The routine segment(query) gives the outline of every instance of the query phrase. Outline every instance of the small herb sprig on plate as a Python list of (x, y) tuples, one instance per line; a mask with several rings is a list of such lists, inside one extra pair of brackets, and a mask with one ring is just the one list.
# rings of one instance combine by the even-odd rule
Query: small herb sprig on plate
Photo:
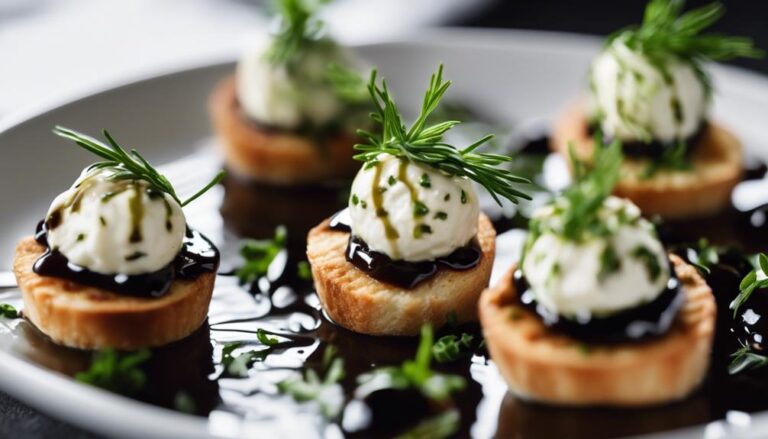
[(608, 44), (620, 38), (627, 46), (644, 54), (662, 69), (664, 74), (664, 61), (671, 55), (689, 62), (707, 88), (711, 90), (709, 75), (701, 67), (702, 61), (708, 60), (721, 61), (741, 57), (757, 58), (763, 56), (763, 51), (755, 48), (752, 40), (746, 37), (730, 36), (717, 33), (703, 33), (723, 16), (725, 7), (718, 1), (683, 13), (685, 0), (651, 0), (646, 7), (642, 25), (628, 27), (613, 34), (608, 40)]
[(152, 353), (147, 349), (131, 352), (120, 352), (110, 348), (95, 353), (88, 370), (74, 375), (77, 381), (122, 394), (134, 394), (142, 389), (146, 381), (146, 375), (140, 366), (150, 359)]
[(743, 345), (742, 347), (731, 355), (732, 360), (728, 367), (728, 371), (730, 375), (734, 375), (744, 371), (762, 368), (768, 365), (768, 356), (757, 354), (753, 352), (751, 347), (747, 345)]
[(252, 283), (267, 273), (271, 264), (277, 256), (285, 247), (287, 239), (287, 230), (284, 225), (279, 225), (275, 230), (274, 238), (263, 240), (256, 240), (250, 239), (241, 241), (240, 250), (240, 254), (245, 260), (244, 265), (237, 269), (235, 273), (241, 284), (248, 284)]
[(263, 361), (272, 351), (276, 347), (281, 343), (279, 339), (272, 337), (263, 329), (259, 328), (256, 333), (257, 339), (267, 349), (253, 350), (249, 350), (234, 356), (234, 351), (244, 346), (244, 342), (230, 342), (225, 344), (222, 349), (220, 364), (224, 367), (223, 374), (228, 377), (237, 378), (241, 378), (246, 377), (251, 366), (257, 361)]
[[(768, 287), (768, 278), (765, 277), (768, 275), (768, 256), (763, 253), (757, 254), (757, 267), (748, 273), (743, 279), (739, 286), (740, 292), (735, 299), (731, 302), (729, 307), (733, 310), (733, 316), (736, 317), (740, 308), (751, 296), (755, 290)], [(763, 276), (758, 276), (758, 270), (762, 272)]]
[(433, 338), (433, 330), (429, 324), (421, 327), (421, 337), (414, 360), (406, 360), (401, 366), (383, 367), (362, 375), (358, 379), (359, 385), (356, 394), (368, 394), (376, 390), (387, 388), (402, 390), (411, 388), (419, 391), (427, 398), (439, 402), (446, 402), (453, 393), (464, 389), (466, 385), (464, 377), (437, 373), (431, 369)]
[(513, 202), (517, 202), (519, 198), (530, 199), (528, 195), (514, 188), (514, 184), (529, 183), (527, 179), (515, 175), (499, 166), (514, 159), (506, 155), (474, 152), (477, 148), (491, 139), (494, 135), (487, 135), (461, 150), (443, 142), (443, 134), (461, 122), (451, 120), (428, 124), (428, 119), (437, 107), (451, 83), (443, 80), (443, 65), (440, 65), (436, 73), (432, 75), (419, 115), (409, 128), (406, 128), (403, 118), (389, 90), (385, 79), (378, 83), (376, 70), (372, 71), (368, 86), (369, 93), (376, 109), (371, 115), (371, 119), (381, 126), (381, 133), (375, 134), (365, 130), (358, 130), (358, 135), (367, 142), (355, 145), (355, 149), (362, 152), (353, 157), (364, 162), (367, 168), (376, 165), (379, 154), (387, 154), (419, 164), (430, 166), (448, 174), (468, 178), (480, 184), (487, 190), (497, 203), (501, 204), (500, 197), (504, 197)]
[(12, 319), (19, 318), (20, 314), (15, 307), (9, 304), (4, 303), (0, 303), (0, 316), (8, 319)]
[(114, 139), (106, 129), (102, 133), (108, 141), (108, 145), (94, 138), (64, 127), (57, 126), (53, 130), (55, 134), (73, 141), (86, 150), (105, 160), (92, 166), (99, 168), (111, 168), (116, 171), (109, 178), (116, 180), (142, 180), (147, 182), (153, 189), (169, 195), (183, 207), (187, 205), (199, 197), (221, 181), (225, 175), (224, 171), (220, 171), (211, 181), (194, 194), (183, 201), (179, 198), (174, 188), (169, 180), (155, 169), (143, 156), (134, 149), (128, 154)]
[(326, 375), (321, 379), (317, 372), (309, 368), (302, 377), (295, 377), (279, 382), (277, 386), (279, 392), (293, 397), (295, 401), (302, 402), (315, 401), (324, 417), (328, 419), (336, 419), (341, 412), (344, 401), (343, 391), (338, 383), (344, 378), (345, 372), (343, 359), (335, 356), (336, 352), (336, 346), (329, 345), (324, 353), (323, 366)]
[(432, 347), (432, 354), (435, 360), (440, 363), (453, 362), (469, 354), (473, 348), (474, 336), (470, 334), (462, 332), (461, 335), (450, 334), (439, 338)]

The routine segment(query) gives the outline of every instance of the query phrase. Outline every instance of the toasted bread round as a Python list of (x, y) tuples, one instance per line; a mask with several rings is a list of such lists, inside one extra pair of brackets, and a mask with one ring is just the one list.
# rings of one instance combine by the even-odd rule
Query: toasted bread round
[[(732, 190), (741, 179), (743, 173), (741, 144), (735, 136), (721, 126), (710, 121), (691, 155), (692, 168), (688, 170), (659, 170), (650, 178), (642, 176), (650, 160), (626, 157), (621, 169), (621, 177), (614, 189), (614, 195), (631, 199), (647, 215), (657, 214), (668, 219), (699, 217), (717, 213), (729, 204)], [(551, 148), (568, 158), (569, 143), (573, 142), (575, 154), (582, 160), (591, 160), (594, 144), (588, 130), (587, 119), (582, 105), (577, 104), (570, 107), (557, 122), (551, 140)]]
[(201, 326), (205, 320), (212, 295), (215, 273), (205, 273), (192, 280), (175, 280), (167, 294), (159, 298), (144, 298), (121, 295), (61, 278), (37, 275), (32, 269), (33, 264), (47, 250), (31, 237), (26, 237), (17, 245), (13, 268), (19, 286), (23, 294), (24, 316), (40, 330), (58, 344), (84, 349), (116, 348), (122, 350), (129, 350), (164, 345), (188, 336)]
[(707, 371), (715, 324), (716, 306), (711, 290), (695, 269), (676, 256), (669, 255), (685, 295), (685, 302), (668, 333), (658, 338), (643, 342), (602, 345), (586, 344), (545, 327), (538, 316), (519, 304), (513, 280), (514, 266), (504, 276), (497, 285), (485, 291), (480, 298), (480, 317), (485, 338), (491, 356), (512, 392), (521, 398), (559, 405), (583, 406), (590, 405), (613, 406), (637, 406), (659, 404), (684, 398), (699, 385)]
[(309, 232), (307, 251), (316, 289), (323, 307), (330, 318), (340, 325), (356, 332), (373, 335), (418, 335), (422, 324), (429, 323), (436, 327), (444, 326), (448, 315), (455, 312), (458, 322), (477, 321), (477, 303), (480, 293), (488, 284), (495, 254), (495, 231), (490, 221), (484, 214), (480, 214), (477, 237), (482, 253), (480, 263), (471, 269), (459, 271), (441, 268), (435, 275), (409, 290), (376, 280), (347, 261), (345, 255), (350, 233), (328, 229), (329, 219), (323, 222)]
[(359, 163), (353, 161), (355, 137), (342, 131), (325, 139), (314, 139), (285, 130), (261, 127), (246, 119), (236, 97), (236, 84), (234, 74), (221, 82), (214, 90), (209, 101), (209, 109), (214, 130), (217, 136), (228, 167), (233, 171), (245, 177), (274, 184), (290, 184), (312, 182), (326, 179), (352, 176), (359, 168)]

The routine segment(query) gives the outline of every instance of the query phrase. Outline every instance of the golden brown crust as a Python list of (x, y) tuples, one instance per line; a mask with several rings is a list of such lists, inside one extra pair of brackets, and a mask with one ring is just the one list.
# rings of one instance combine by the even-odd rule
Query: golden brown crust
[(31, 237), (26, 237), (17, 245), (13, 269), (24, 300), (24, 316), (57, 343), (81, 349), (100, 349), (109, 347), (126, 350), (163, 345), (186, 337), (200, 327), (205, 320), (212, 295), (215, 273), (205, 273), (192, 280), (175, 280), (168, 294), (160, 298), (144, 298), (123, 296), (97, 288), (82, 285), (66, 279), (38, 275), (32, 271), (33, 264), (46, 250)]
[(711, 290), (695, 269), (676, 256), (669, 255), (686, 296), (686, 301), (668, 333), (656, 340), (633, 344), (588, 346), (586, 351), (583, 343), (544, 327), (539, 318), (518, 303), (513, 280), (514, 265), (504, 276), (497, 285), (485, 291), (480, 300), (480, 316), (485, 338), (490, 354), (513, 393), (523, 398), (559, 405), (593, 405), (634, 406), (659, 404), (684, 398), (699, 385), (707, 371), (715, 324), (716, 306)]
[[(660, 170), (651, 178), (643, 178), (642, 174), (648, 165), (648, 160), (625, 158), (621, 171), (621, 177), (614, 190), (615, 195), (632, 200), (647, 215), (657, 214), (669, 219), (704, 216), (718, 212), (728, 205), (732, 190), (742, 177), (742, 147), (737, 138), (721, 126), (709, 121), (701, 138), (700, 143), (692, 153), (692, 169), (687, 171)], [(593, 141), (588, 132), (586, 116), (582, 105), (577, 104), (571, 106), (556, 123), (551, 141), (551, 148), (567, 157), (569, 142), (573, 142), (576, 154), (582, 159), (590, 159), (593, 149)]]
[(354, 153), (353, 146), (356, 142), (354, 137), (342, 132), (329, 138), (320, 145), (313, 139), (283, 130), (262, 129), (242, 118), (242, 111), (236, 99), (236, 83), (234, 74), (221, 82), (214, 90), (209, 101), (209, 109), (214, 130), (219, 138), (219, 144), (229, 168), (241, 175), (257, 180), (277, 184), (296, 184), (354, 175), (360, 165), (352, 159)]
[(479, 218), (477, 238), (483, 253), (479, 264), (472, 269), (461, 271), (442, 269), (434, 276), (411, 289), (404, 289), (373, 279), (346, 260), (345, 253), (350, 233), (330, 230), (327, 219), (309, 232), (307, 252), (316, 288), (324, 309), (336, 323), (356, 332), (374, 335), (417, 335), (423, 323), (430, 323), (436, 327), (445, 325), (447, 314), (456, 312), (458, 322), (477, 321), (477, 301), (481, 292), (488, 284), (495, 254), (495, 231), (489, 219), (482, 213)]

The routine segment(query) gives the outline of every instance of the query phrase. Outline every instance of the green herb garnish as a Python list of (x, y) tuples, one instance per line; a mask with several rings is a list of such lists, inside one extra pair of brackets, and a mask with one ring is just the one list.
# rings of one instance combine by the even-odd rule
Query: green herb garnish
[(742, 347), (731, 355), (732, 360), (729, 364), (728, 369), (729, 374), (734, 375), (744, 371), (762, 368), (768, 365), (768, 357), (752, 352), (752, 349), (747, 345), (743, 345)]
[(648, 278), (653, 282), (655, 282), (661, 274), (662, 268), (655, 254), (645, 246), (639, 245), (632, 250), (631, 255), (643, 263), (646, 267)]
[(310, 264), (306, 261), (300, 261), (297, 265), (297, 275), (299, 279), (306, 280), (312, 280), (312, 274)]
[(295, 377), (279, 382), (277, 386), (279, 392), (293, 397), (295, 401), (300, 402), (316, 401), (321, 412), (327, 419), (334, 419), (339, 415), (343, 406), (343, 392), (338, 382), (345, 377), (344, 363), (340, 357), (332, 358), (335, 353), (335, 347), (330, 351), (326, 350), (325, 376), (322, 380), (312, 368), (306, 371), (303, 378)]
[(119, 352), (112, 347), (95, 353), (88, 370), (75, 374), (75, 379), (80, 382), (122, 394), (133, 394), (141, 390), (146, 382), (146, 376), (140, 366), (151, 358), (151, 352), (147, 349), (134, 352)]
[[(237, 378), (243, 378), (248, 376), (248, 371), (256, 361), (263, 361), (269, 353), (271, 349), (253, 350), (243, 352), (235, 356), (233, 352), (237, 349), (243, 346), (243, 342), (231, 342), (225, 344), (222, 349), (221, 364), (224, 369), (224, 375), (228, 377)], [(272, 345), (267, 345), (271, 348)]]
[(19, 317), (19, 313), (14, 306), (9, 304), (3, 303), (0, 306), (0, 316), (10, 319), (14, 319)]
[(281, 64), (286, 63), (294, 59), (306, 45), (316, 41), (320, 38), (324, 24), (314, 16), (318, 8), (327, 1), (289, 0), (277, 0), (275, 3), (277, 7), (277, 12), (280, 19), (278, 31), (273, 36), (272, 46), (266, 56), (273, 64)]
[(278, 339), (273, 337), (269, 337), (268, 333), (263, 329), (259, 328), (256, 333), (258, 341), (263, 344), (270, 347), (277, 345), (280, 341)]
[(287, 234), (286, 228), (281, 225), (276, 228), (274, 238), (265, 240), (254, 240), (250, 239), (241, 241), (240, 254), (245, 260), (244, 265), (236, 270), (235, 273), (241, 284), (248, 284), (252, 283), (268, 272), (269, 267), (276, 257), (284, 248), (286, 244)]
[(707, 60), (722, 61), (740, 57), (756, 58), (763, 56), (763, 51), (755, 48), (750, 38), (724, 35), (717, 33), (703, 33), (723, 16), (725, 9), (719, 1), (683, 13), (685, 0), (651, 0), (646, 7), (642, 25), (632, 26), (621, 30), (609, 37), (608, 44), (618, 39), (633, 50), (641, 52), (660, 68), (662, 75), (667, 76), (665, 62), (669, 56), (674, 56), (690, 63), (708, 91), (711, 90), (711, 80), (702, 66), (702, 62)]
[(128, 153), (117, 143), (107, 130), (102, 131), (109, 144), (108, 146), (98, 140), (78, 132), (58, 126), (52, 131), (56, 134), (73, 141), (84, 149), (106, 160), (92, 165), (92, 168), (110, 168), (115, 171), (109, 178), (113, 180), (142, 180), (148, 183), (152, 189), (167, 194), (183, 207), (195, 200), (221, 181), (226, 173), (221, 171), (206, 185), (184, 201), (179, 198), (169, 180), (161, 174), (141, 155), (135, 149)]
[(442, 439), (453, 436), (458, 430), (460, 423), (460, 416), (457, 410), (452, 409), (429, 418), (421, 422), (413, 428), (402, 434), (396, 437), (396, 439)]
[(471, 334), (463, 333), (459, 336), (451, 334), (441, 337), (432, 347), (432, 354), (435, 360), (440, 363), (451, 362), (455, 361), (467, 355), (471, 351), (474, 338)]
[[(734, 300), (730, 304), (730, 309), (733, 309), (733, 316), (736, 317), (739, 309), (751, 296), (755, 290), (768, 287), (768, 278), (758, 279), (758, 274), (757, 269), (752, 269), (742, 280), (739, 287), (740, 292)], [(768, 256), (761, 252), (757, 257), (757, 266), (762, 273), (768, 275)]]
[(688, 249), (687, 253), (687, 257), (691, 264), (695, 266), (703, 273), (708, 275), (711, 271), (711, 267), (719, 263), (719, 258), (718, 248), (710, 244), (706, 238), (701, 238), (696, 245)]
[(378, 85), (376, 69), (371, 74), (368, 89), (376, 110), (371, 115), (371, 119), (382, 127), (381, 134), (376, 134), (363, 130), (358, 130), (358, 135), (368, 143), (355, 145), (355, 149), (362, 151), (353, 158), (367, 163), (364, 167), (376, 161), (379, 154), (385, 153), (400, 158), (404, 158), (414, 163), (430, 166), (450, 175), (469, 178), (486, 188), (495, 201), (501, 203), (499, 196), (506, 198), (513, 202), (517, 202), (519, 198), (530, 199), (527, 195), (513, 188), (514, 183), (530, 183), (527, 179), (521, 178), (498, 166), (513, 159), (509, 157), (497, 154), (477, 153), (473, 151), (493, 137), (488, 135), (460, 150), (443, 142), (443, 134), (461, 122), (455, 121), (444, 121), (427, 126), (427, 119), (436, 108), (450, 85), (450, 81), (443, 82), (443, 67), (441, 64), (436, 73), (432, 75), (429, 86), (425, 94), (420, 114), (410, 127), (406, 128), (401, 114), (394, 101), (384, 80)]
[(602, 282), (611, 274), (619, 270), (621, 266), (621, 261), (612, 245), (606, 243), (600, 258), (600, 270), (598, 274), (598, 279)]
[(351, 104), (360, 104), (368, 101), (367, 85), (359, 72), (336, 63), (331, 63), (326, 72), (326, 78), (333, 88), (337, 97), (341, 100)]
[(357, 379), (360, 385), (355, 394), (368, 394), (374, 391), (389, 388), (400, 390), (412, 388), (421, 392), (426, 397), (441, 403), (447, 401), (452, 393), (462, 390), (467, 384), (462, 376), (440, 374), (433, 371), (430, 366), (432, 357), (433, 337), (433, 332), (430, 324), (421, 327), (421, 339), (414, 359), (405, 361), (401, 366), (384, 367), (362, 375)]
[(673, 146), (664, 150), (661, 156), (649, 163), (640, 175), (640, 179), (647, 179), (651, 178), (659, 171), (665, 169), (669, 170), (682, 171), (690, 170), (693, 167), (687, 157), (687, 144), (684, 142), (678, 142)]
[(413, 213), (415, 217), (420, 217), (424, 216), (429, 213), (429, 210), (427, 206), (422, 202), (418, 200), (416, 200), (413, 204)]
[(420, 186), (427, 188), (431, 188), (431, 180), (428, 174), (424, 173), (420, 176), (419, 182)]

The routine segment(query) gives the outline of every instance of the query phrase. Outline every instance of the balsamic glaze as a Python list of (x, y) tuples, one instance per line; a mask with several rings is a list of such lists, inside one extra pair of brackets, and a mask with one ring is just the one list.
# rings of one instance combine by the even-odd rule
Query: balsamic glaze
[[(622, 150), (626, 156), (636, 158), (641, 158), (660, 159), (666, 151), (677, 146), (677, 140), (665, 142), (653, 138), (650, 142), (645, 142), (637, 140), (627, 141), (622, 141)], [(692, 135), (683, 140), (687, 147), (686, 154), (691, 154), (697, 147), (708, 129), (709, 125), (707, 122), (703, 122)], [(593, 124), (589, 124), (587, 130), (588, 134), (591, 136), (597, 132), (597, 127)], [(605, 134), (603, 140), (606, 145), (611, 143), (613, 138)]]
[(33, 271), (39, 275), (57, 277), (71, 280), (85, 285), (92, 286), (120, 294), (141, 297), (161, 297), (167, 293), (175, 279), (193, 279), (204, 273), (216, 272), (219, 262), (219, 253), (215, 246), (204, 236), (197, 231), (187, 228), (181, 249), (174, 261), (157, 271), (151, 273), (132, 275), (98, 273), (72, 263), (59, 250), (48, 248), (46, 225), (44, 221), (39, 221), (34, 238), (47, 249), (33, 265)]
[[(368, 275), (380, 281), (401, 287), (406, 289), (410, 289), (433, 276), (441, 269), (468, 270), (478, 265), (482, 257), (482, 251), (477, 242), (473, 240), (465, 246), (458, 248), (450, 254), (433, 260), (414, 262), (391, 259), (388, 255), (371, 249), (361, 238), (350, 234), (349, 242), (345, 254), (347, 260)], [(331, 217), (328, 228), (336, 231), (351, 232), (348, 209), (344, 209)]]
[(644, 340), (664, 335), (673, 323), (677, 314), (685, 301), (673, 268), (669, 267), (671, 276), (664, 289), (655, 299), (647, 303), (603, 317), (595, 316), (584, 322), (560, 316), (549, 311), (537, 302), (521, 270), (515, 270), (513, 280), (520, 304), (539, 317), (544, 325), (558, 331), (580, 340), (592, 343), (619, 343)]

